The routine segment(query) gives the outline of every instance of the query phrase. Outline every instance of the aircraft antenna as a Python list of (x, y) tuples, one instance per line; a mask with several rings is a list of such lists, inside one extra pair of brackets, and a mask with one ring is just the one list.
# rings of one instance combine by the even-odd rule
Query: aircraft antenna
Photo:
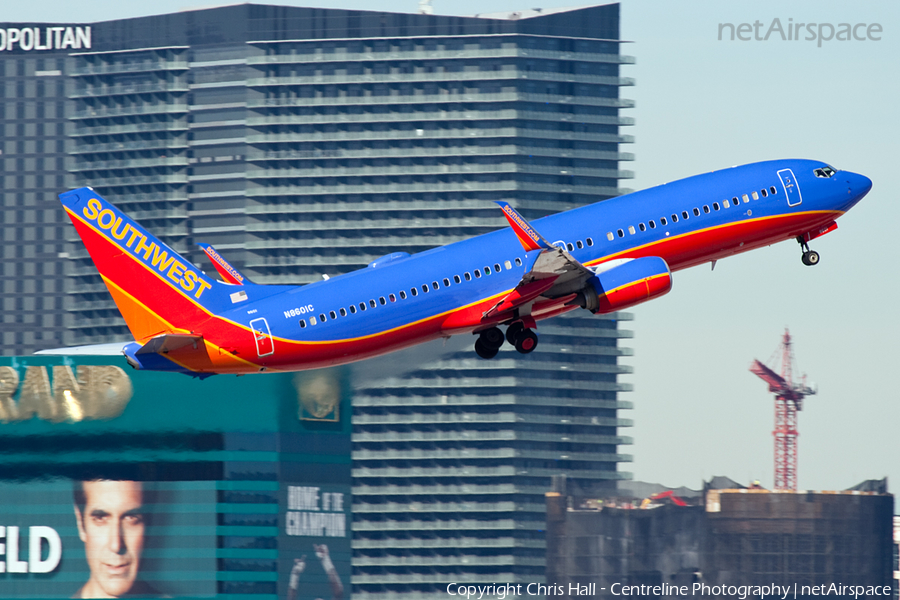
[(780, 346), (776, 350), (773, 356), (781, 355), (780, 375), (774, 370), (756, 359), (751, 363), (750, 371), (768, 383), (770, 392), (775, 394), (775, 427), (773, 431), (774, 443), (774, 489), (796, 491), (797, 487), (798, 424), (797, 413), (801, 410), (804, 397), (816, 394), (817, 391), (806, 385), (806, 377), (802, 375), (800, 383), (793, 383), (793, 353), (790, 333), (786, 327)]

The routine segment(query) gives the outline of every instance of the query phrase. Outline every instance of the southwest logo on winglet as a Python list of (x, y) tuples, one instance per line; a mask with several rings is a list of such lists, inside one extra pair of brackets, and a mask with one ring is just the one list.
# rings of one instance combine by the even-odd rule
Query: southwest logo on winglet
[(503, 211), (506, 218), (523, 247), (527, 251), (550, 248), (551, 247), (524, 218), (507, 203), (499, 201), (497, 203)]
[(109, 208), (104, 207), (98, 198), (90, 198), (82, 211), (82, 217), (92, 222), (118, 245), (128, 249), (145, 264), (155, 270), (187, 292), (194, 292), (193, 297), (199, 299), (205, 290), (212, 286), (189, 266), (182, 263), (173, 255), (169, 255), (170, 250), (151, 240), (144, 234)]

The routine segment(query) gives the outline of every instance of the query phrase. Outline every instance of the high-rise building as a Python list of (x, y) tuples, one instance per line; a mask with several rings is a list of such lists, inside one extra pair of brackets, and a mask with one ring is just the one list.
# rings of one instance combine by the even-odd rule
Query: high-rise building
[[(69, 176), (54, 165), (54, 176), (74, 185), (90, 185), (199, 265), (205, 261), (194, 242), (209, 242), (256, 283), (305, 283), (366, 266), (377, 257), (396, 251), (415, 252), (506, 226), (494, 200), (507, 200), (530, 219), (625, 193), (619, 182), (633, 175), (619, 165), (634, 158), (619, 147), (633, 140), (619, 130), (633, 122), (619, 111), (634, 105), (619, 92), (634, 81), (620, 75), (620, 66), (634, 61), (620, 53), (618, 4), (611, 5), (462, 17), (244, 5), (74, 26), (71, 43), (65, 45), (66, 26), (39, 26), (43, 41), (60, 31), (53, 50), (24, 49), (20, 24), (0, 27), (20, 31), (2, 54), (7, 73), (25, 63), (25, 83), (32, 80), (42, 52), (55, 56), (63, 93)], [(593, 316), (581, 312), (540, 324), (540, 348), (528, 357), (504, 350), (493, 362), (475, 358), (471, 340), (451, 340), (446, 347), (383, 359), (384, 370), (354, 369), (354, 593), (367, 598), (443, 596), (447, 582), (539, 581), (544, 570), (543, 495), (553, 474), (563, 473), (584, 491), (611, 487), (627, 476), (617, 465), (631, 459), (617, 447), (631, 442), (617, 430), (631, 424), (616, 412), (631, 405), (617, 396), (629, 386), (618, 382), (618, 357), (630, 353), (617, 340), (631, 335), (617, 326), (628, 315)], [(52, 250), (66, 253), (66, 345), (131, 339), (111, 299), (80, 244)], [(4, 225), (5, 258), (16, 251), (20, 220)], [(6, 180), (21, 157), (5, 142)], [(23, 340), (16, 352), (57, 344)], [(4, 211), (21, 201), (5, 192)], [(15, 96), (7, 86), (7, 115)], [(65, 220), (57, 208), (53, 224)]]

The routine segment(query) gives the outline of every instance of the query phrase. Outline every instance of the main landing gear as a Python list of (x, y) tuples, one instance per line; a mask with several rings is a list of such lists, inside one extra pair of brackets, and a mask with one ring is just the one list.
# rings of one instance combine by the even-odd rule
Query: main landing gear
[(803, 264), (809, 266), (813, 266), (819, 263), (820, 257), (816, 251), (810, 250), (807, 243), (802, 236), (798, 236), (797, 240), (800, 244), (803, 251), (801, 259)]
[(495, 327), (482, 331), (475, 344), (475, 351), (481, 358), (490, 359), (496, 356), (505, 339), (516, 348), (519, 353), (526, 354), (531, 352), (537, 347), (538, 337), (532, 329), (526, 328), (522, 321), (514, 321), (507, 329), (505, 336), (499, 328)]

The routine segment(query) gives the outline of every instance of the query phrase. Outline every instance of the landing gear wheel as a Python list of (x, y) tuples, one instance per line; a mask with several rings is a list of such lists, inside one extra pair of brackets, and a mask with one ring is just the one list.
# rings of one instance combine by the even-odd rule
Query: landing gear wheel
[(820, 259), (819, 254), (815, 251), (810, 250), (803, 253), (802, 257), (802, 261), (804, 265), (811, 266), (817, 265)]
[(483, 346), (489, 349), (498, 349), (503, 345), (504, 339), (504, 334), (500, 329), (496, 327), (491, 328), (480, 332), (479, 340)]
[(506, 333), (506, 339), (510, 344), (515, 345), (518, 336), (524, 329), (524, 324), (520, 321), (515, 321), (508, 326)]
[(538, 341), (537, 335), (531, 329), (524, 329), (518, 335), (515, 343), (515, 347), (518, 352), (522, 354), (527, 354), (533, 351), (537, 347)]
[(484, 345), (480, 337), (475, 344), (475, 348), (476, 354), (480, 357), (484, 359), (491, 359), (495, 357), (499, 352), (499, 348), (490, 348)]

